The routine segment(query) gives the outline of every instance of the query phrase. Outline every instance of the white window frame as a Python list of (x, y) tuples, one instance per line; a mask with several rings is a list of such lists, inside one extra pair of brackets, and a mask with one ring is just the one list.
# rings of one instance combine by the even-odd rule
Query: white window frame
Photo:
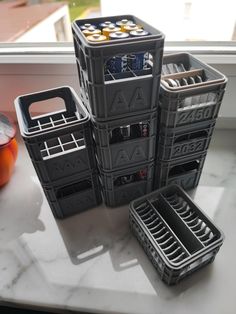
[[(74, 63), (74, 58), (73, 43), (0, 43), (0, 64), (9, 63), (33, 63), (42, 63), (63, 64)], [(205, 62), (212, 64), (236, 64), (236, 41), (214, 42), (206, 41), (208, 42), (197, 42), (175, 41), (176, 42), (165, 41), (165, 53), (184, 52), (189, 52), (200, 57)]]

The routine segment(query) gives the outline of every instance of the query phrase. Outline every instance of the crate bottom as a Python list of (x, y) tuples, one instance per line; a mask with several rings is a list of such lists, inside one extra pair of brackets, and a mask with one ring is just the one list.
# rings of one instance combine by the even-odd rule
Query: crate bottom
[(100, 186), (97, 174), (93, 174), (86, 178), (80, 178), (68, 185), (55, 187), (44, 187), (44, 192), (47, 198), (50, 207), (52, 211), (55, 218), (62, 219), (82, 212), (86, 210), (97, 206), (101, 204), (102, 200), (100, 190)]
[(203, 261), (201, 259), (195, 261), (196, 265), (195, 267), (189, 270), (187, 267), (179, 270), (173, 270), (168, 268), (165, 263), (161, 258), (155, 251), (155, 249), (144, 233), (140, 234), (140, 229), (137, 224), (134, 220), (130, 218), (130, 226), (131, 230), (138, 241), (144, 250), (147, 256), (156, 270), (159, 274), (163, 282), (170, 286), (175, 285), (187, 277), (206, 266), (214, 261), (216, 255), (219, 250), (219, 247), (209, 255), (207, 259)]
[(104, 187), (102, 191), (104, 202), (108, 207), (114, 207), (121, 206), (127, 204), (133, 200), (148, 193), (152, 191), (152, 181), (150, 180), (151, 181), (136, 182), (129, 185), (125, 185), (122, 187), (116, 188), (112, 191), (104, 189)]
[(171, 177), (165, 180), (157, 180), (154, 185), (154, 189), (162, 188), (171, 184), (176, 184), (180, 186), (185, 190), (190, 190), (198, 186), (202, 171), (202, 170), (198, 171), (194, 171), (193, 173), (180, 175), (180, 176)]

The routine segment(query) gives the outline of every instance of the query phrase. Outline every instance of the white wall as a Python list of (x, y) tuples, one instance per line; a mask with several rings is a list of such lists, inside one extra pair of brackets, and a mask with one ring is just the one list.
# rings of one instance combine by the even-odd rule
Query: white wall
[(65, 33), (67, 40), (68, 41), (72, 41), (71, 24), (70, 22), (68, 6), (66, 5), (65, 5), (55, 12), (49, 16), (44, 20), (36, 25), (23, 35), (16, 40), (16, 42), (57, 42), (56, 33), (54, 24), (59, 20), (62, 18), (64, 19), (64, 25)]
[[(219, 1), (213, 0), (147, 0), (143, 1), (135, 0), (121, 0), (117, 1), (101, 0), (101, 11), (103, 16), (126, 14), (132, 14), (146, 21), (164, 33), (167, 40), (207, 40), (231, 40), (235, 23), (236, 1), (234, 0), (223, 0)], [(184, 19), (185, 3), (192, 3), (189, 19)]]

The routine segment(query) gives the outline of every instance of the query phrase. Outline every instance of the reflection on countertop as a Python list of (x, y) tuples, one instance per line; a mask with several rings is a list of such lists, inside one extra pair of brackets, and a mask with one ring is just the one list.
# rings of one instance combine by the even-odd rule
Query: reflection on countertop
[(190, 193), (200, 206), (224, 232), (226, 239), (214, 263), (181, 282), (178, 286), (168, 287), (161, 280), (140, 246), (129, 230), (128, 215), (128, 206), (112, 209), (101, 206), (62, 221), (56, 221), (52, 215), (24, 146), (20, 145), (19, 156), (14, 174), (10, 183), (0, 190), (0, 300), (20, 304), (35, 305), (40, 307), (103, 313), (163, 313), (198, 313), (231, 314), (235, 313), (236, 304), (234, 284), (236, 280), (235, 255), (236, 231), (235, 227), (236, 215), (236, 131), (215, 130), (199, 187)]

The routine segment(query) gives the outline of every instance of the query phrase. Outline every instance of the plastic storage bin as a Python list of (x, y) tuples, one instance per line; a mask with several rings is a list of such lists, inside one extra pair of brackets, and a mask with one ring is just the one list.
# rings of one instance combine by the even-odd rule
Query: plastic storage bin
[[(80, 100), (72, 89), (68, 87), (62, 87), (44, 91), (37, 93), (21, 96), (16, 99), (15, 103), (18, 120), (21, 133), (35, 169), (40, 180), (43, 185), (50, 185), (54, 183), (59, 184), (64, 178), (94, 170), (96, 167), (96, 161), (92, 139), (91, 122), (87, 111)], [(45, 101), (55, 97), (63, 98), (65, 105), (65, 110), (63, 110), (32, 118), (30, 115), (29, 109), (32, 104), (41, 101)], [(46, 102), (41, 104), (46, 105)]]
[(88, 173), (83, 176), (80, 175), (73, 179), (67, 180), (67, 182), (63, 182), (59, 185), (43, 186), (44, 192), (46, 196), (51, 209), (55, 217), (61, 219), (81, 212), (90, 208), (95, 207), (102, 203), (101, 193), (101, 189), (98, 174), (95, 172), (91, 173)]
[(158, 160), (171, 160), (182, 157), (190, 156), (194, 154), (203, 152), (207, 150), (211, 139), (215, 124), (215, 120), (211, 120), (213, 121), (207, 122), (199, 123), (189, 127), (161, 128), (159, 132), (159, 138), (158, 143), (157, 156)]
[(160, 275), (162, 280), (169, 285), (177, 284), (183, 278), (213, 261), (223, 242), (224, 238), (223, 234), (195, 203), (191, 199), (181, 188), (176, 185), (172, 185), (139, 198), (130, 204), (130, 214), (129, 219), (131, 228), (154, 266)]
[(112, 121), (94, 124), (94, 131), (98, 161), (102, 170), (107, 171), (111, 171), (138, 165), (145, 162), (147, 163), (155, 160), (156, 152), (157, 115), (154, 111), (153, 113), (121, 119), (114, 120)]
[(175, 160), (169, 161), (156, 161), (155, 173), (154, 188), (160, 188), (166, 186), (170, 184), (177, 184), (181, 186), (185, 190), (189, 190), (197, 186), (200, 178), (206, 155), (206, 152), (199, 154), (195, 154), (191, 156), (187, 157), (183, 157)]
[[(81, 95), (86, 106), (95, 120), (101, 122), (106, 120), (110, 120), (147, 112), (156, 109), (157, 109), (163, 51), (164, 37), (162, 33), (136, 17), (131, 15), (124, 15), (120, 16), (112, 16), (100, 18), (77, 20), (73, 22), (72, 27), (77, 65), (81, 91)], [(123, 19), (129, 19), (142, 26), (149, 32), (149, 35), (142, 37), (112, 40), (95, 43), (88, 41), (81, 31), (80, 26), (86, 23), (97, 25), (107, 20), (114, 22)], [(128, 65), (121, 71), (112, 74), (107, 68), (106, 64), (113, 58), (120, 58), (127, 63), (127, 56), (137, 53), (147, 53), (152, 61), (148, 60), (144, 69), (139, 70), (131, 69)]]
[(102, 190), (104, 201), (107, 206), (113, 207), (123, 205), (128, 203), (132, 200), (140, 196), (148, 193), (152, 191), (154, 170), (154, 162), (134, 167), (130, 167), (127, 169), (110, 172), (105, 172), (100, 169), (100, 174), (102, 186)]
[(161, 117), (160, 118), (160, 125), (167, 127), (177, 127), (215, 119), (218, 115), (227, 80), (225, 76), (211, 67), (200, 61), (189, 54), (185, 53), (180, 53), (178, 54), (166, 55), (163, 59), (162, 75), (159, 104)]

